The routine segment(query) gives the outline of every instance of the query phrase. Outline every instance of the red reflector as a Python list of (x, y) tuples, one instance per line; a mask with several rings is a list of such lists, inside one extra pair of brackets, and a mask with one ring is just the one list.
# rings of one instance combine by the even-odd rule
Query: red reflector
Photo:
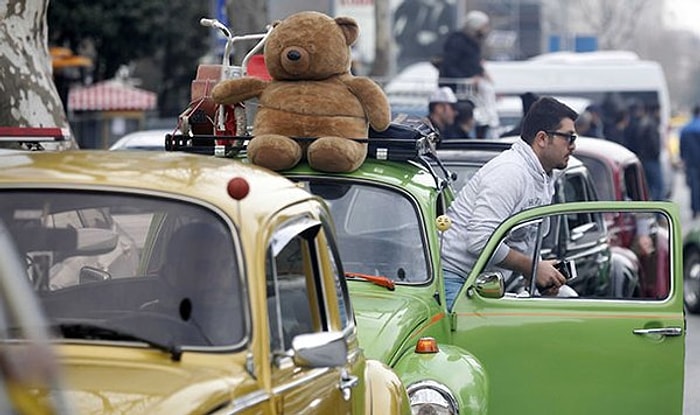
[(250, 189), (247, 180), (241, 177), (237, 177), (230, 180), (227, 186), (227, 191), (230, 197), (236, 200), (240, 200), (247, 196)]
[(435, 339), (431, 337), (425, 337), (418, 340), (416, 345), (415, 352), (418, 353), (436, 353), (439, 351), (437, 343)]

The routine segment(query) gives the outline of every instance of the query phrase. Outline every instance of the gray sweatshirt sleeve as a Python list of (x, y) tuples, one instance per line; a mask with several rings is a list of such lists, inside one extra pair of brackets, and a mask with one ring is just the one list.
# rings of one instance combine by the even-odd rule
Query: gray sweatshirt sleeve
[[(511, 162), (490, 166), (491, 170), (480, 176), (479, 180), (469, 184), (478, 188), (471, 218), (466, 225), (468, 232), (472, 237), (468, 240), (467, 251), (471, 254), (478, 257), (484, 246), (499, 224), (516, 212), (524, 196), (527, 184), (523, 176), (523, 168), (516, 163)], [(503, 261), (511, 249), (501, 242), (492, 258), (491, 263), (495, 265)]]

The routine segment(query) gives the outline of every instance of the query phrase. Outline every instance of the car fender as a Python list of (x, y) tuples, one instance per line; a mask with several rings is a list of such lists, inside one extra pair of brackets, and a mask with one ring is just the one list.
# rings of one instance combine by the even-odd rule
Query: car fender
[(463, 349), (449, 344), (438, 344), (438, 351), (434, 353), (418, 353), (411, 351), (403, 356), (393, 368), (399, 374), (407, 389), (419, 382), (432, 381), (442, 385), (450, 391), (458, 404), (460, 414), (487, 414), (488, 394), (489, 390), (487, 374), (481, 363), (473, 356)]
[(411, 413), (408, 397), (404, 386), (399, 378), (388, 366), (381, 362), (369, 358), (366, 362), (365, 376), (366, 382), (366, 391), (365, 396), (367, 397), (365, 413), (378, 415), (385, 414), (405, 414), (407, 415)]

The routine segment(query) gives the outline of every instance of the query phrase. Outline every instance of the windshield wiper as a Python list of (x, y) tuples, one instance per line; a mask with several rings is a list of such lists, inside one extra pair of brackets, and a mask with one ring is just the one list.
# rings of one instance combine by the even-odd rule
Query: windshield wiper
[(180, 361), (182, 353), (180, 346), (172, 343), (166, 344), (156, 341), (131, 333), (121, 330), (90, 323), (81, 322), (79, 323), (61, 323), (57, 325), (63, 338), (80, 339), (107, 340), (117, 340), (136, 341), (145, 343), (152, 347), (170, 354), (172, 361)]
[(345, 272), (345, 278), (360, 278), (373, 283), (377, 285), (385, 287), (391, 291), (395, 291), (395, 286), (394, 281), (387, 277), (383, 276), (370, 275), (366, 274), (351, 272)]

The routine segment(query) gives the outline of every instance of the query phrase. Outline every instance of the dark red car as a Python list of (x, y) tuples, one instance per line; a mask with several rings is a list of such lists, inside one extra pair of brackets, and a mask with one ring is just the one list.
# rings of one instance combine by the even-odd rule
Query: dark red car
[[(583, 162), (590, 172), (600, 200), (635, 201), (649, 201), (649, 192), (642, 164), (635, 154), (623, 146), (612, 141), (596, 138), (580, 137), (576, 142), (575, 156)], [(629, 248), (637, 254), (642, 268), (640, 273), (641, 287), (644, 296), (662, 298), (666, 296), (669, 289), (667, 280), (654, 278), (657, 275), (668, 275), (669, 269), (660, 269), (668, 264), (668, 231), (659, 226), (655, 218), (629, 214), (619, 214), (607, 218), (608, 226), (613, 232), (611, 244)], [(645, 246), (645, 239), (651, 242), (650, 246)], [(648, 240), (639, 236), (649, 236)]]

